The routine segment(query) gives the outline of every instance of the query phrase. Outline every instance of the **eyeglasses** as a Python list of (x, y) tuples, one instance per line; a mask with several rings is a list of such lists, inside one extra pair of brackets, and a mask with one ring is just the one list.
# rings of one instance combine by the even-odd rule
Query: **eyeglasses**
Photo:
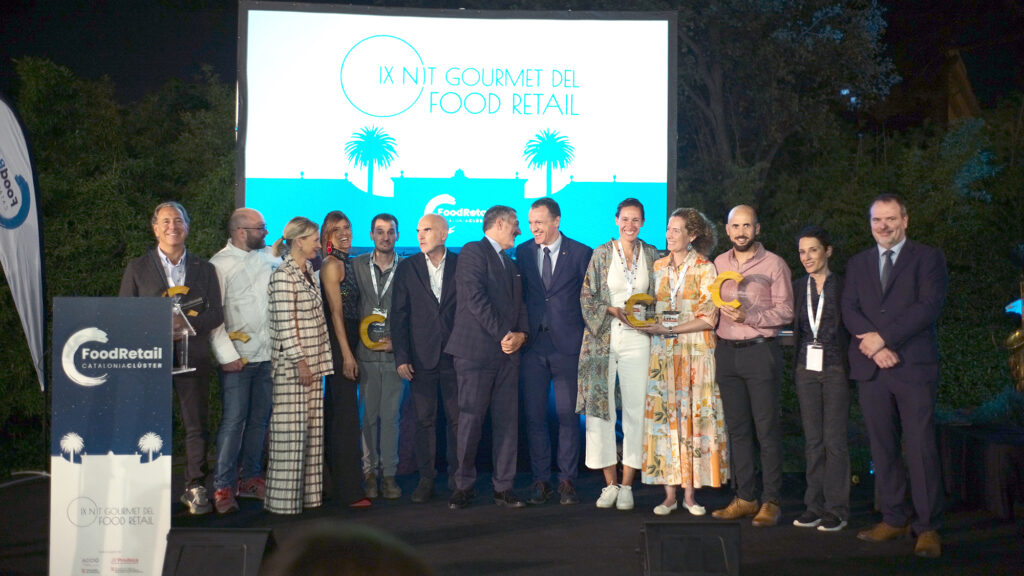
[(267, 232), (267, 228), (264, 226), (260, 227), (239, 227), (239, 229), (256, 231), (261, 232)]

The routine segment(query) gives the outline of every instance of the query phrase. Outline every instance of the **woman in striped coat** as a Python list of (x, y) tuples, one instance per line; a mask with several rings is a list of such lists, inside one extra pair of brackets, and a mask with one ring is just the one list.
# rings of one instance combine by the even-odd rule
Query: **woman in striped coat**
[(272, 346), (273, 409), (269, 432), (268, 466), (264, 507), (266, 511), (281, 514), (295, 514), (322, 504), (323, 449), (323, 414), (322, 377), (333, 372), (331, 351), (324, 319), (322, 299), (309, 262), (320, 250), (317, 224), (303, 217), (295, 217), (287, 225), (282, 236), (273, 245), (275, 255), (283, 257), (282, 263), (272, 275), (269, 287), (269, 309)]

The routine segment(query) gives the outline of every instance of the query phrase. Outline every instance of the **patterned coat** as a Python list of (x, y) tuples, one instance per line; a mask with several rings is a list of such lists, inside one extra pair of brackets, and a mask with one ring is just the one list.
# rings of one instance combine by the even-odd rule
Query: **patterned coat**
[[(615, 414), (610, 414), (609, 407), (608, 373), (609, 367), (611, 316), (607, 314), (607, 307), (612, 304), (607, 281), (607, 276), (612, 259), (616, 257), (615, 241), (610, 241), (594, 249), (581, 290), (581, 304), (585, 325), (578, 369), (578, 390), (576, 413), (612, 421)], [(646, 262), (649, 278), (648, 293), (654, 296), (653, 265), (658, 256), (656, 247), (637, 239)]]
[[(286, 254), (281, 264), (271, 277), (268, 303), (272, 349), (273, 408), (269, 428), (268, 461), (264, 510), (280, 514), (299, 514), (306, 508), (319, 507), (322, 502), (323, 436), (323, 397), (319, 378), (333, 373), (332, 355), (324, 315), (320, 288), (306, 278), (290, 254)], [(297, 364), (304, 359), (316, 382), (313, 387), (300, 384)], [(305, 270), (312, 278), (312, 266), (307, 261)]]
[[(272, 343), (272, 360), (276, 374), (287, 366), (293, 366), (304, 358), (314, 377), (321, 377), (333, 373), (332, 357), (323, 312), (322, 296), (318, 286), (314, 286), (307, 281), (290, 254), (285, 254), (281, 264), (271, 277), (269, 288), (269, 301), (268, 305)], [(311, 264), (307, 261), (306, 268), (311, 276), (313, 272)]]

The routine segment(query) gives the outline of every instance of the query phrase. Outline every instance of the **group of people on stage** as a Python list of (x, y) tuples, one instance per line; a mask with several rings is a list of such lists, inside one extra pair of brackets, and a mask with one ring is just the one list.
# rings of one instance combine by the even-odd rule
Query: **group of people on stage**
[[(514, 245), (521, 229), (515, 209), (494, 205), (483, 217), (484, 237), (453, 253), (445, 247), (449, 227), (441, 216), (427, 213), (416, 225), (420, 253), (403, 258), (394, 251), (400, 228), (394, 215), (378, 214), (370, 223), (374, 251), (349, 258), (354, 226), (340, 210), (328, 213), (321, 226), (303, 217), (293, 217), (268, 253), (265, 222), (260, 212), (242, 207), (230, 216), (228, 244), (207, 263), (185, 250), (190, 218), (174, 201), (158, 205), (151, 220), (158, 247), (130, 263), (121, 286), (121, 296), (158, 296), (179, 285), (208, 304), (191, 321), (197, 332), (188, 349), (196, 371), (174, 376), (186, 437), (186, 489), (180, 501), (194, 514), (237, 511), (237, 498), (259, 498), (268, 512), (292, 515), (322, 504), (324, 491), (351, 508), (369, 507), (373, 498), (397, 499), (399, 409), (407, 380), (415, 414), (415, 456), (420, 478), (411, 500), (428, 502), (435, 493), (438, 396), (447, 422), (449, 508), (462, 509), (476, 499), (476, 457), (486, 416), (491, 418), (494, 504), (517, 509), (556, 498), (565, 505), (579, 503), (575, 485), (581, 443), (578, 414), (585, 417), (585, 465), (605, 475), (597, 507), (632, 510), (634, 481), (664, 486), (665, 496), (653, 513), (666, 516), (682, 507), (695, 516), (706, 514), (695, 490), (734, 482), (735, 497), (712, 517), (732, 520), (751, 517), (753, 526), (776, 526), (781, 518), (782, 453), (780, 400), (783, 365), (778, 332), (792, 325), (797, 348), (794, 375), (807, 449), (805, 509), (792, 524), (827, 532), (842, 530), (849, 520), (850, 462), (846, 443), (851, 379), (856, 380), (871, 448), (882, 521), (857, 537), (876, 542), (916, 534), (915, 554), (933, 557), (942, 553), (937, 530), (943, 500), (933, 418), (939, 359), (935, 328), (949, 280), (941, 251), (906, 239), (908, 217), (903, 199), (889, 194), (876, 197), (868, 212), (875, 246), (850, 258), (845, 283), (828, 265), (835, 251), (827, 231), (812, 225), (801, 231), (795, 245), (806, 274), (793, 281), (787, 263), (756, 240), (761, 230), (754, 208), (733, 207), (724, 226), (732, 247), (711, 260), (717, 237), (714, 225), (695, 208), (677, 208), (667, 220), (665, 257), (638, 236), (646, 218), (640, 201), (623, 199), (615, 214), (618, 237), (592, 249), (560, 233), (561, 207), (549, 197), (534, 201), (527, 216), (533, 239)], [(206, 494), (208, 357), (220, 364), (223, 416), (218, 433), (213, 505)], [(525, 503), (514, 491), (520, 405), (524, 411), (532, 484)], [(558, 422), (554, 455), (548, 425), (548, 400), (552, 392)], [(359, 332), (375, 321), (385, 324), (387, 336), (374, 342)], [(653, 309), (649, 319), (641, 317), (636, 302), (647, 300)], [(261, 474), (264, 443), (269, 431), (266, 475)], [(906, 502), (908, 468), (913, 505)]]

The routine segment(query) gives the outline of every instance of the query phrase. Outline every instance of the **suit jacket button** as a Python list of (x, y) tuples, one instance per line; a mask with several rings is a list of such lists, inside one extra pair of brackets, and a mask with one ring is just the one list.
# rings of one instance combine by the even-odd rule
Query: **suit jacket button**
[(550, 300), (551, 299), (546, 297), (545, 300), (545, 302), (549, 302)]
[(885, 309), (881, 309), (880, 311), (883, 315), (884, 313), (885, 315), (886, 311)]

